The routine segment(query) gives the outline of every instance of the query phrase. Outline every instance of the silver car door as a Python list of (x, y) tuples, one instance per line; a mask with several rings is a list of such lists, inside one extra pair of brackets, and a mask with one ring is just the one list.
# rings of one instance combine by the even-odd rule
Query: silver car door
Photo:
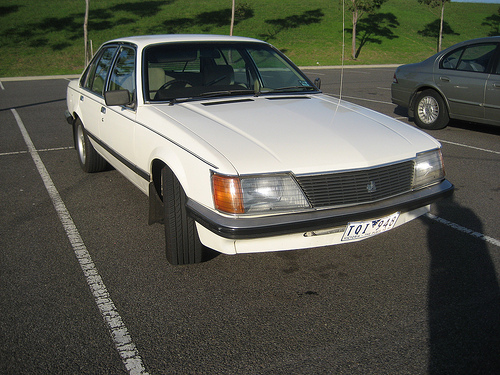
[(446, 97), (448, 101), (450, 110), (450, 117), (473, 121), (481, 121), (484, 117), (484, 106), (483, 108), (486, 81), (488, 77), (487, 69), (490, 59), (493, 55), (497, 44), (479, 44), (465, 47), (458, 50), (454, 51), (446, 56), (440, 61), (434, 77), (435, 82)]
[(496, 125), (500, 125), (500, 59), (498, 59), (496, 65), (493, 69), (492, 73), (489, 77), (486, 84), (485, 99), (484, 107), (485, 109), (485, 122)]

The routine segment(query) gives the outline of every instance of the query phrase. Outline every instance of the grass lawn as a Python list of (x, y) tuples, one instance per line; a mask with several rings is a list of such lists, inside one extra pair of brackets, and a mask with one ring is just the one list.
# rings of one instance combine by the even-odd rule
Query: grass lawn
[[(0, 0), (0, 77), (79, 73), (83, 70), (84, 58), (83, 25), (85, 9), (85, 0)], [(266, 40), (282, 50), (298, 65), (340, 65), (342, 61), (343, 29), (342, 4), (336, 0), (237, 0), (239, 18), (233, 34)], [(170, 33), (200, 33), (229, 34), (231, 7), (231, 0), (90, 0), (89, 36), (95, 52), (100, 44), (110, 39), (132, 35)], [(439, 18), (438, 10), (419, 4), (417, 0), (388, 0), (374, 15), (364, 15), (358, 26), (357, 59), (351, 60), (351, 14), (345, 13), (345, 64), (384, 64), (417, 62), (435, 53), (437, 42), (435, 37), (422, 35), (422, 31)], [(500, 16), (498, 5), (463, 3), (447, 3), (445, 9), (445, 19), (448, 31), (443, 41), (444, 48), (463, 40), (490, 35), (499, 34)]]

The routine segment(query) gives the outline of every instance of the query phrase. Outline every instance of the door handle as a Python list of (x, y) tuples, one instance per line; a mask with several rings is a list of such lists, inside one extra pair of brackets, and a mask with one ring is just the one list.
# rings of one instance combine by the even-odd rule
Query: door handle
[(102, 114), (106, 114), (106, 108), (105, 107), (101, 107), (101, 112)]
[(84, 97), (82, 94), (80, 97), (80, 101), (84, 102), (82, 101), (84, 101)]
[(500, 88), (500, 83), (493, 83), (493, 87), (496, 88)]
[(450, 81), (449, 77), (441, 76), (439, 78), (441, 81), (448, 82)]

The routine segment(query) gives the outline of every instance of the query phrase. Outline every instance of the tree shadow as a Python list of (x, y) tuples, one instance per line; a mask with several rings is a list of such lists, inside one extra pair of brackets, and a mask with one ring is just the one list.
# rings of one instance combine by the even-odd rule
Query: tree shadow
[[(428, 227), (428, 246), (431, 258), (428, 300), (430, 357), (428, 369), (428, 374), (500, 374), (500, 290), (494, 266), (485, 240), (478, 238), (483, 231), (482, 223), (472, 210), (459, 205), (450, 198), (437, 203), (438, 215), (433, 219), (426, 216), (423, 220)], [(459, 222), (466, 223), (467, 227), (473, 229), (474, 233), (467, 233), (467, 229), (456, 226)], [(443, 221), (440, 217), (446, 217), (454, 223)]]
[(9, 6), (0, 6), (0, 17), (6, 16), (13, 13), (15, 13), (23, 6), (16, 5), (13, 5)]
[[(52, 43), (47, 35), (49, 33), (63, 32), (66, 40), (77, 40), (83, 37), (83, 21), (85, 14), (80, 12), (61, 17), (47, 17), (37, 22), (27, 23), (21, 24), (14, 28), (11, 28), (5, 31), (1, 35), (6, 43), (13, 46), (25, 44), (31, 47), (49, 47), (54, 51), (60, 51), (72, 46), (73, 44), (60, 42)], [(144, 1), (136, 3), (126, 3), (115, 5), (109, 8), (91, 9), (89, 13), (89, 19), (88, 26), (90, 31), (100, 31), (110, 29), (117, 26), (136, 22), (137, 18), (150, 17), (158, 14), (163, 6), (173, 3), (176, 0), (157, 0), (155, 1)], [(1, 14), (8, 12), (12, 13), (18, 11), (20, 7), (0, 7)], [(136, 18), (128, 17), (116, 18), (118, 12), (127, 12)]]
[(284, 18), (265, 20), (265, 24), (270, 25), (270, 29), (265, 33), (259, 36), (266, 41), (270, 40), (275, 39), (278, 34), (284, 31), (302, 26), (305, 26), (321, 22), (324, 15), (323, 11), (320, 9), (316, 9), (314, 10), (306, 11), (301, 14), (289, 16)]
[[(437, 19), (425, 25), (424, 29), (417, 31), (417, 33), (425, 37), (430, 37), (436, 39), (436, 45), (440, 44), (439, 43), (439, 34), (441, 19)], [(445, 20), (443, 23), (443, 39), (445, 35), (455, 35), (457, 36), (461, 34), (454, 31), (448, 23)]]
[(495, 36), (500, 35), (500, 8), (499, 8), (497, 13), (485, 18), (482, 24), (482, 26), (488, 26), (490, 27), (490, 31), (487, 36)]
[[(228, 26), (231, 24), (232, 8), (227, 8), (215, 11), (203, 12), (191, 18), (187, 17), (181, 18), (170, 19), (166, 21), (161, 25), (150, 28), (149, 32), (165, 32), (173, 34), (181, 33), (193, 27), (201, 27), (203, 32), (209, 32), (214, 27), (219, 27)], [(234, 24), (236, 25), (240, 22), (253, 17), (255, 12), (247, 4), (243, 4), (235, 8), (235, 20)]]
[[(396, 28), (400, 25), (395, 15), (391, 13), (373, 13), (375, 14), (370, 14), (365, 18), (359, 21), (357, 25), (357, 39), (359, 39), (359, 45), (357, 49), (355, 57), (358, 58), (362, 48), (368, 43), (382, 44), (382, 40), (383, 38), (391, 40), (399, 37), (393, 33), (392, 29)], [(352, 29), (345, 29), (352, 34)]]

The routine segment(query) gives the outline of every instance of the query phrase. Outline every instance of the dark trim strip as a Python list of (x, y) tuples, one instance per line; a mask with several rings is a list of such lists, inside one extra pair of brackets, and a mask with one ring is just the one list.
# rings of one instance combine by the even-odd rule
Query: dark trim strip
[(381, 217), (398, 211), (407, 212), (430, 204), (453, 193), (454, 187), (449, 181), (445, 180), (439, 184), (420, 190), (375, 203), (350, 207), (320, 210), (261, 217), (256, 218), (248, 217), (237, 217), (223, 216), (192, 200), (188, 200), (187, 207), (191, 216), (199, 223), (214, 233), (222, 237), (232, 239), (247, 239), (282, 235), (331, 228), (345, 225), (349, 222), (363, 220), (368, 218)]
[(110, 147), (95, 136), (86, 129), (85, 130), (88, 136), (94, 141), (102, 147), (110, 154), (128, 168), (145, 180), (149, 182), (150, 180), (150, 174), (140, 168), (136, 165), (125, 158), (121, 155), (116, 152)]

